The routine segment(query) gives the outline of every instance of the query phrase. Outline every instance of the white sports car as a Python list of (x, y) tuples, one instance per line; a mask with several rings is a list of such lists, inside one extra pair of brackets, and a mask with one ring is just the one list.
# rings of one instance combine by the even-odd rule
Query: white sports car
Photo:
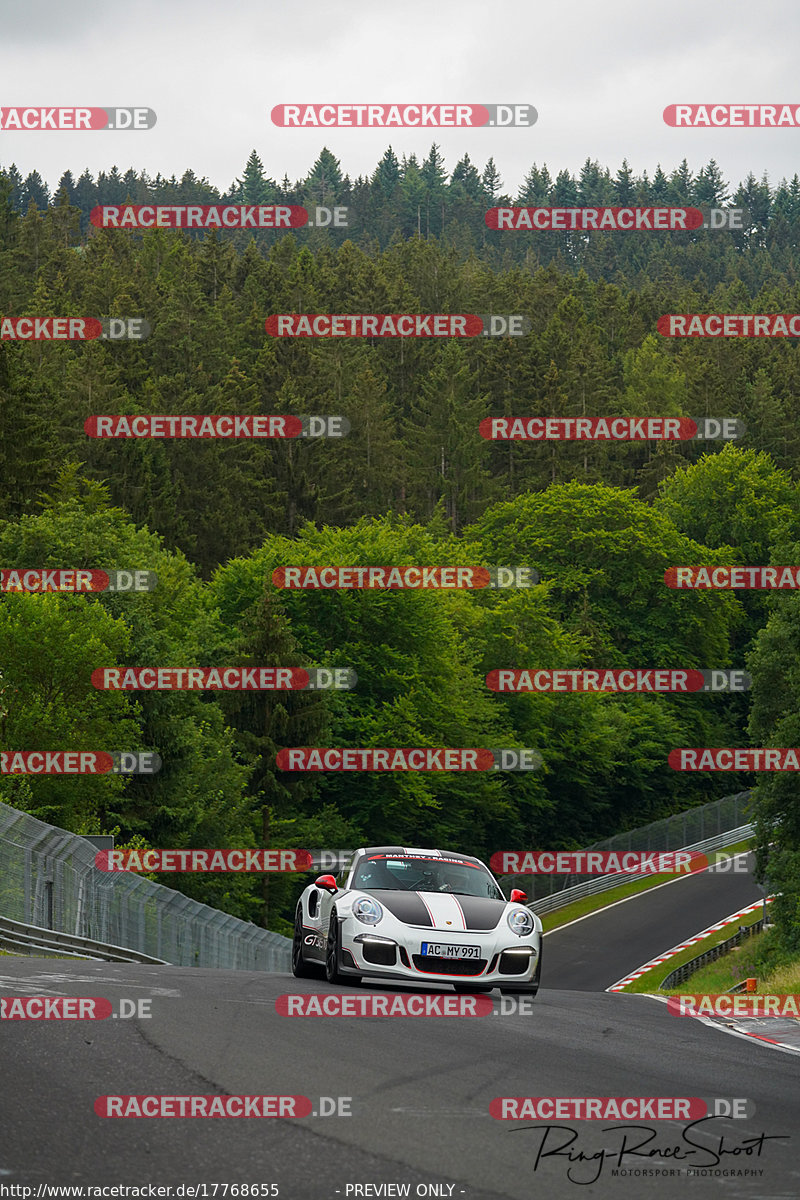
[(321, 875), (304, 890), (297, 905), (292, 952), (292, 970), (296, 978), (324, 974), (330, 983), (359, 982), (363, 975), (401, 981), (452, 983), (458, 992), (479, 992), (498, 987), (505, 993), (536, 994), (540, 981), (542, 922), (524, 904), (525, 894), (514, 889), (508, 902), (487, 867), (478, 858), (441, 850), (385, 846), (359, 849), (339, 879), (329, 874)]

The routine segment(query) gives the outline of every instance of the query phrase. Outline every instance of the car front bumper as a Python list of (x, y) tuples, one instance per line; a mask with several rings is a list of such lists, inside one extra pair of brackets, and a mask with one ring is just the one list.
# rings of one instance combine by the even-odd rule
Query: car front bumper
[[(536, 980), (541, 954), (541, 934), (537, 931), (522, 938), (495, 929), (489, 932), (470, 933), (458, 939), (438, 931), (420, 930), (419, 936), (411, 936), (402, 940), (382, 934), (354, 930), (348, 920), (342, 928), (340, 968), (343, 974), (364, 975), (396, 980), (500, 987), (532, 984)], [(478, 946), (480, 955), (478, 959), (439, 958), (421, 954), (423, 942)]]

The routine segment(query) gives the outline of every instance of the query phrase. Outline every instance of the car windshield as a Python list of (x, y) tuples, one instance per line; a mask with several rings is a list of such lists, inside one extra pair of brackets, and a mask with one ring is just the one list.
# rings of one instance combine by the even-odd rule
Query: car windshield
[(352, 886), (364, 891), (393, 890), (444, 892), (503, 900), (503, 895), (490, 873), (482, 865), (455, 858), (428, 857), (420, 855), (377, 854), (362, 858), (355, 871)]

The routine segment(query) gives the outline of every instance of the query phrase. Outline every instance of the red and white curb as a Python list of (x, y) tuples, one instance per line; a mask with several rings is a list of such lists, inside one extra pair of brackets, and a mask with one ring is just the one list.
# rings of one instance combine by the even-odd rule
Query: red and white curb
[[(644, 964), (634, 972), (607, 988), (606, 992), (621, 992), (627, 986), (656, 966), (663, 964), (685, 949), (702, 941), (713, 933), (718, 931), (742, 917), (751, 913), (762, 906), (764, 902), (760, 900), (738, 911), (687, 940)], [(768, 896), (765, 903), (771, 903), (773, 898)]]
[[(771, 1048), (800, 1057), (800, 1045), (784, 1042), (753, 1031), (742, 1028), (743, 1020), (731, 1021), (726, 1018), (700, 1016), (696, 1014), (691, 1014), (690, 1019), (697, 1021), (730, 1035), (750, 1041), (754, 1040)], [(642, 998), (655, 1000), (663, 1004), (668, 1004), (668, 996), (644, 993)]]

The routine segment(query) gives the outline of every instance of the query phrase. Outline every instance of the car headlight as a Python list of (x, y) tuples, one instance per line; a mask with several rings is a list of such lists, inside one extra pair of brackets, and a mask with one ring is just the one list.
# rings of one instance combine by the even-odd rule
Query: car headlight
[(532, 915), (529, 910), (522, 908), (515, 908), (510, 911), (507, 916), (507, 922), (512, 932), (520, 936), (525, 936), (531, 933), (534, 928), (534, 920)]
[(371, 925), (377, 924), (382, 918), (383, 914), (383, 910), (379, 903), (373, 899), (368, 897), (362, 897), (355, 901), (352, 907), (352, 913), (358, 920), (366, 924)]

